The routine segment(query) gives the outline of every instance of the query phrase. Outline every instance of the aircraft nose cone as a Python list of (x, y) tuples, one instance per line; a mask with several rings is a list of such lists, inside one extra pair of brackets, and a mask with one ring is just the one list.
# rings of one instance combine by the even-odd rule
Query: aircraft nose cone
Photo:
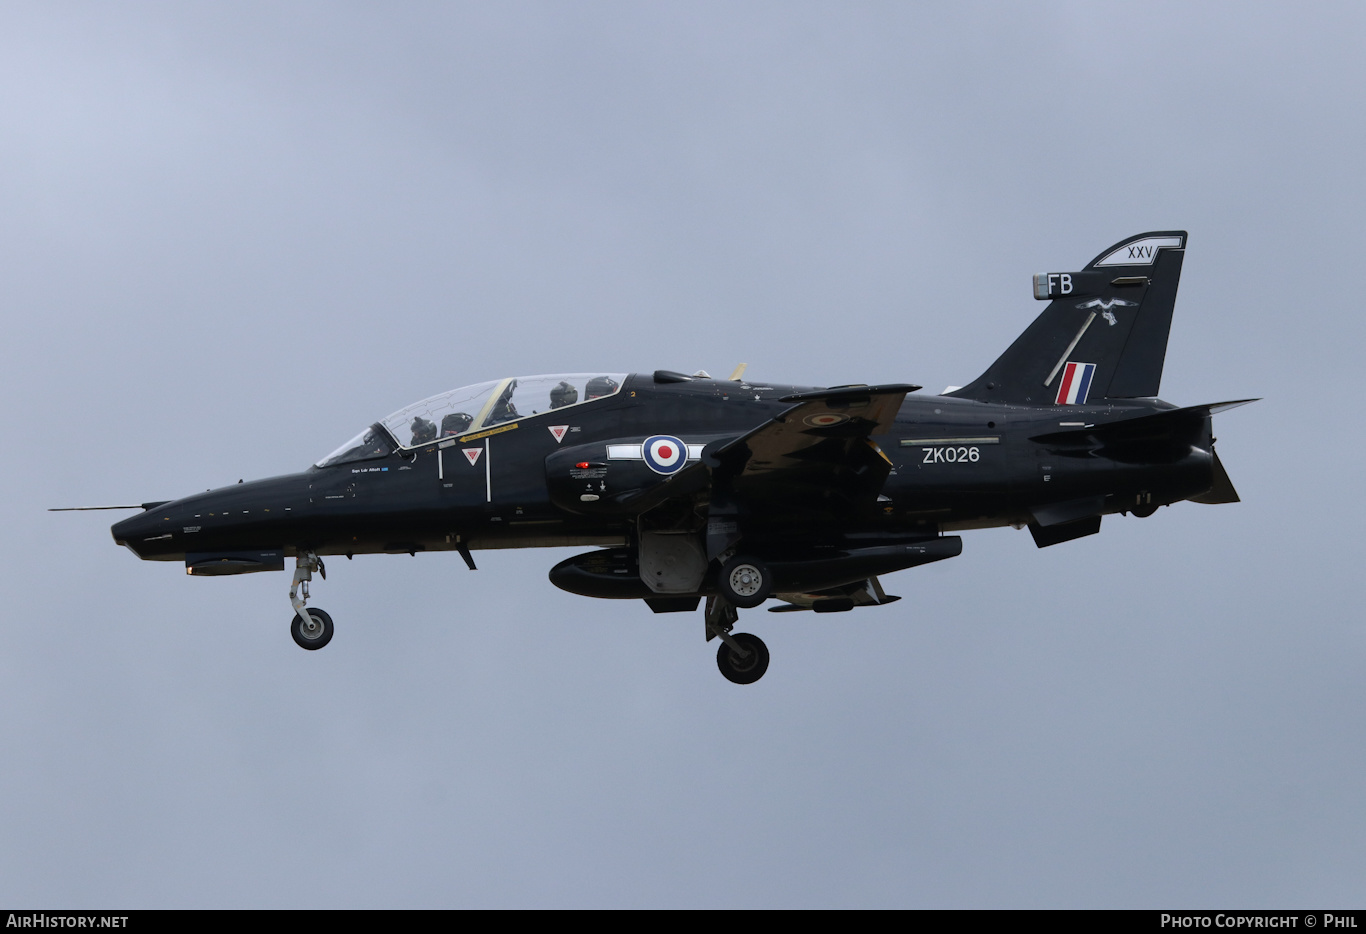
[(151, 509), (115, 523), (111, 528), (111, 533), (116, 543), (127, 546), (137, 554), (144, 557), (156, 550), (154, 546), (157, 542), (168, 541), (171, 531), (171, 524), (161, 510)]
[(111, 533), (117, 544), (124, 544), (137, 537), (146, 527), (146, 512), (118, 521), (111, 526)]

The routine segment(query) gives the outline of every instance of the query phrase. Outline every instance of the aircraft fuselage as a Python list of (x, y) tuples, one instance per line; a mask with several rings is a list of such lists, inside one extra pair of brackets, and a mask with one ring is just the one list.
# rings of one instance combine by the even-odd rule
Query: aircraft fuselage
[[(562, 427), (552, 411), (410, 451), (210, 490), (163, 504), (113, 526), (114, 538), (145, 559), (175, 561), (223, 552), (274, 550), (287, 557), (304, 548), (320, 555), (389, 553), (540, 546), (627, 544), (637, 531), (635, 511), (614, 508), (612, 497), (676, 480), (651, 473), (641, 462), (609, 459), (606, 445), (668, 434), (694, 446), (732, 438), (792, 407), (780, 399), (812, 388), (703, 379), (659, 384), (648, 374), (632, 374), (616, 397), (584, 407)], [(871, 438), (891, 464), (876, 505), (832, 528), (819, 497), (763, 518), (745, 534), (813, 544), (850, 535), (935, 535), (941, 532), (1027, 523), (1043, 505), (1103, 497), (1098, 514), (1125, 512), (1179, 501), (1211, 488), (1210, 419), (1184, 439), (1138, 450), (1105, 450), (1045, 443), (1032, 439), (1126, 416), (1170, 410), (1162, 402), (1033, 408), (990, 404), (940, 396), (911, 396), (901, 405), (892, 431)], [(555, 475), (547, 469), (547, 460), (570, 449), (584, 456)], [(556, 483), (597, 499), (555, 502), (551, 489)]]

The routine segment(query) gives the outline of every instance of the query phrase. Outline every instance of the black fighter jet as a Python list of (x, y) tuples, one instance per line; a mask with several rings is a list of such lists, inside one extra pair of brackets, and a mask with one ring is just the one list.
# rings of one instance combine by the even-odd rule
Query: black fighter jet
[(473, 571), (475, 550), (568, 545), (592, 548), (550, 569), (555, 586), (588, 597), (641, 600), (655, 613), (693, 612), (705, 598), (705, 637), (720, 639), (718, 666), (732, 683), (754, 683), (766, 672), (770, 654), (758, 636), (733, 631), (739, 611), (777, 598), (773, 611), (839, 612), (896, 601), (879, 583), (882, 575), (961, 554), (960, 530), (1026, 525), (1041, 548), (1097, 533), (1106, 514), (1148, 515), (1174, 502), (1229, 503), (1239, 499), (1213, 448), (1212, 414), (1252, 400), (1178, 407), (1156, 399), (1186, 242), (1184, 230), (1143, 233), (1106, 249), (1080, 272), (1036, 274), (1033, 295), (1050, 304), (985, 373), (965, 387), (920, 397), (912, 384), (812, 387), (745, 380), (742, 366), (727, 380), (663, 370), (648, 374), (580, 373), (492, 380), (432, 396), (375, 423), (303, 472), (143, 505), (141, 514), (113, 525), (113, 538), (143, 559), (182, 562), (194, 577), (281, 570), (293, 558), (293, 639), (305, 649), (319, 650), (333, 637), (332, 617), (306, 605), (312, 573), (325, 574), (323, 556), (456, 551)]

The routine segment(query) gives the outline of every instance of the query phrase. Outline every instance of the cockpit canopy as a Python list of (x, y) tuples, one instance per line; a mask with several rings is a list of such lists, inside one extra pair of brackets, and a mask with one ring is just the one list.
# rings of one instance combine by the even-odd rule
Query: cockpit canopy
[(459, 388), (423, 400), (403, 408), (363, 431), (317, 464), (322, 467), (385, 456), (393, 452), (460, 436), (486, 428), (542, 415), (614, 395), (620, 390), (627, 374), (576, 373), (532, 376), (489, 381)]

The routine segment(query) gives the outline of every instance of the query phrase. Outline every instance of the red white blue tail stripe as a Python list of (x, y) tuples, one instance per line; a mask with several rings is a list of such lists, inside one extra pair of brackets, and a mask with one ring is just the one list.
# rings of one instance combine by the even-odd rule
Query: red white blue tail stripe
[(1086, 363), (1068, 362), (1063, 373), (1055, 400), (1057, 404), (1085, 404), (1096, 367), (1095, 363)]

